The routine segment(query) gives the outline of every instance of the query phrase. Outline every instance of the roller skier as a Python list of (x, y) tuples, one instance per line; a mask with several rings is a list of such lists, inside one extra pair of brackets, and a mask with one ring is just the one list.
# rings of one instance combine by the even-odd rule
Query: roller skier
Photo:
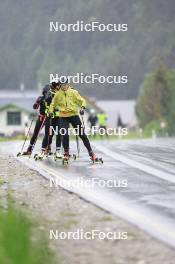
[[(60, 121), (59, 114), (59, 110), (57, 110), (53, 111), (52, 115), (49, 115), (49, 111), (50, 105), (54, 96), (56, 92), (56, 91), (60, 89), (60, 83), (57, 83), (53, 82), (50, 87), (50, 90), (45, 102), (45, 112), (46, 116), (45, 127), (45, 134), (42, 143), (42, 147), (41, 152), (40, 154), (36, 154), (35, 157), (36, 160), (41, 160), (45, 157), (43, 156), (48, 156), (53, 154), (51, 150), (51, 146), (54, 133), (54, 131), (58, 131), (58, 133), (56, 136), (56, 151), (54, 155), (55, 156), (55, 160), (58, 159), (62, 159), (61, 146), (61, 142), (62, 140), (60, 132), (59, 134)], [(52, 134), (51, 132), (51, 128), (53, 128), (52, 130)]]
[[(99, 127), (99, 131), (101, 129), (103, 129), (105, 132), (106, 137), (108, 137), (107, 128), (107, 116), (102, 110), (101, 112), (97, 114), (98, 123)], [(102, 135), (101, 136), (102, 138)]]
[(39, 96), (33, 106), (33, 109), (39, 111), (39, 113), (35, 126), (33, 134), (31, 138), (30, 143), (26, 151), (18, 153), (18, 156), (23, 155), (30, 156), (32, 153), (33, 149), (35, 145), (40, 131), (41, 131), (42, 127), (44, 127), (46, 118), (46, 113), (45, 115), (46, 107), (45, 103), (47, 96), (47, 95), (49, 91), (49, 85), (46, 85), (43, 89), (42, 96)]
[(77, 129), (78, 133), (78, 135), (82, 140), (89, 154), (90, 158), (93, 163), (98, 162), (103, 162), (102, 159), (98, 159), (94, 153), (92, 149), (88, 138), (86, 134), (81, 121), (78, 112), (79, 107), (80, 109), (80, 114), (84, 116), (84, 111), (86, 106), (86, 102), (84, 98), (74, 89), (68, 84), (68, 80), (63, 81), (65, 82), (61, 82), (61, 87), (56, 93), (54, 97), (50, 106), (49, 113), (50, 117), (53, 114), (56, 109), (59, 109), (60, 121), (60, 126), (62, 130), (63, 128), (65, 132), (63, 136), (63, 145), (64, 153), (63, 164), (68, 163), (70, 157), (69, 150), (69, 138), (68, 129), (70, 124), (75, 128)]
[(93, 132), (96, 130), (94, 130), (96, 126), (97, 122), (98, 121), (97, 116), (94, 109), (91, 109), (90, 112), (88, 119), (89, 120), (87, 120), (90, 125), (91, 133), (92, 136), (92, 133), (95, 138), (96, 134)]

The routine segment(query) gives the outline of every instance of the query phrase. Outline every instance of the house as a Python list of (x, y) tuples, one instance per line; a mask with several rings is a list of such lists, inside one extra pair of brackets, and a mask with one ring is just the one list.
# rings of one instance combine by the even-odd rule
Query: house
[(0, 129), (0, 135), (10, 136), (13, 134), (17, 134), (23, 132), (25, 132), (25, 129), (28, 125), (30, 117), (30, 112), (29, 112), (25, 109), (19, 107), (19, 106), (11, 104), (8, 104), (0, 108), (0, 118), (1, 122)]
[(29, 93), (8, 91), (1, 91), (0, 94), (0, 136), (11, 136), (17, 134), (24, 134), (31, 121), (32, 115), (33, 113), (32, 106), (36, 98), (36, 93)]

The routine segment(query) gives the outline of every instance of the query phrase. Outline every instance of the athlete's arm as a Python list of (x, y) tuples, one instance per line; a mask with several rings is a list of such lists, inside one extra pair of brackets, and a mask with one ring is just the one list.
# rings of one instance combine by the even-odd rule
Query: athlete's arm
[(33, 105), (33, 109), (35, 110), (39, 108), (41, 101), (42, 97), (40, 97), (42, 96), (38, 97), (36, 101)]
[(50, 105), (49, 112), (51, 115), (57, 107), (58, 95), (59, 97), (58, 93), (56, 93), (53, 98)]
[(78, 105), (79, 106), (85, 108), (86, 106), (86, 101), (78, 92), (77, 90), (74, 94), (75, 95), (75, 99)]

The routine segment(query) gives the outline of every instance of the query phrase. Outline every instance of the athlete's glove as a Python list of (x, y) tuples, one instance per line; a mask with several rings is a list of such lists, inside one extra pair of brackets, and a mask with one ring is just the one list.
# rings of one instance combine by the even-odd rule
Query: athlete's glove
[(49, 112), (47, 115), (49, 118), (53, 118), (54, 114)]
[(39, 96), (33, 106), (33, 109), (36, 110), (38, 109), (41, 103), (42, 97), (41, 95), (40, 98)]
[(39, 108), (39, 104), (35, 103), (33, 106), (33, 109), (36, 110)]
[(84, 115), (84, 113), (85, 107), (81, 107), (80, 111), (80, 115)]

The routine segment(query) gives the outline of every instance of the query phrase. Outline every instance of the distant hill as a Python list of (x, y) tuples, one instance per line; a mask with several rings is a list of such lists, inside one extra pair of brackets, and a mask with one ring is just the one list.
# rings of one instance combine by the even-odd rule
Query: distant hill
[[(129, 82), (127, 86), (105, 85), (94, 84), (90, 86), (88, 85), (81, 85), (80, 89), (89, 96), (96, 97), (99, 99), (131, 99), (136, 98), (141, 83), (145, 74), (152, 70), (160, 60), (170, 67), (175, 67), (175, 1), (173, 0), (104, 0), (35, 0), (0, 0), (0, 83), (2, 89), (14, 89), (19, 88), (20, 83), (24, 82), (26, 89), (36, 89), (37, 82), (48, 83), (49, 73), (72, 74), (77, 72), (92, 73), (98, 73), (106, 75), (128, 75)], [(128, 24), (128, 32), (120, 32), (116, 33), (110, 32), (77, 33), (69, 32), (49, 32), (49, 21), (58, 21), (62, 23), (74, 23), (78, 20), (82, 20), (86, 23), (90, 21), (98, 21), (105, 24), (110, 23), (115, 23)]]

